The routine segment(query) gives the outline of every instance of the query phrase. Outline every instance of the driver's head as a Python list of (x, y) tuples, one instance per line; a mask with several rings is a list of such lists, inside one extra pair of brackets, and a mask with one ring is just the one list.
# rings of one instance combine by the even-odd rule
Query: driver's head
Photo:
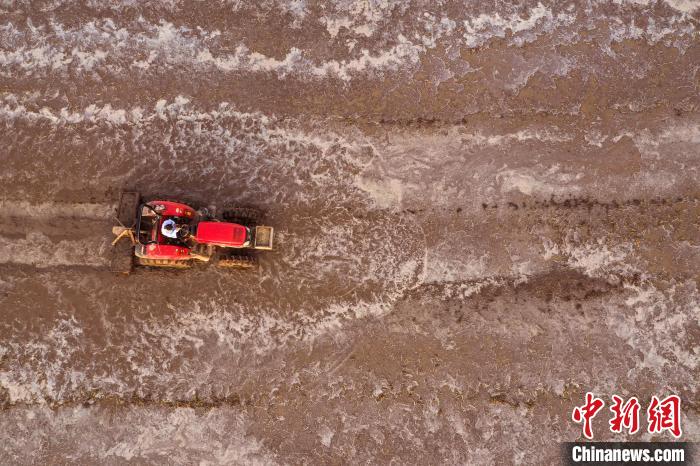
[(167, 231), (171, 231), (174, 230), (175, 226), (173, 223), (169, 223), (169, 222), (165, 224), (164, 227)]

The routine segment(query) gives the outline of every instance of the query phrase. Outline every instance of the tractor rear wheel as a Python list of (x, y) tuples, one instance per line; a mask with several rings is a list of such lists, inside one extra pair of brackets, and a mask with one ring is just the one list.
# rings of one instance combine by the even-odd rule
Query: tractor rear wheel
[(218, 267), (226, 268), (231, 269), (251, 269), (257, 267), (257, 261), (255, 257), (249, 256), (237, 255), (235, 256), (229, 256), (224, 258), (220, 258), (217, 264)]
[(136, 264), (141, 266), (158, 267), (166, 267), (171, 268), (184, 269), (192, 267), (192, 260), (183, 260), (161, 259), (155, 259), (136, 257)]
[(230, 222), (242, 224), (248, 226), (254, 226), (258, 224), (262, 218), (262, 214), (259, 210), (251, 208), (232, 208), (230, 209), (226, 209), (222, 214), (223, 219)]

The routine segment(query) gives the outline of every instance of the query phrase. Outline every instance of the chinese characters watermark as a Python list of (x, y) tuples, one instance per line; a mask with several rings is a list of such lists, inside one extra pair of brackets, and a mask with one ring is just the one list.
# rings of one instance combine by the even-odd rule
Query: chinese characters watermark
[[(647, 417), (647, 432), (651, 434), (660, 433), (668, 430), (675, 438), (679, 438), (683, 433), (680, 425), (681, 411), (681, 401), (679, 396), (671, 395), (661, 400), (657, 397), (653, 396), (646, 411)], [(637, 397), (632, 397), (625, 401), (622, 397), (613, 394), (610, 409), (612, 416), (609, 422), (610, 431), (614, 433), (621, 433), (625, 430), (631, 435), (637, 433), (640, 429), (640, 416), (641, 406)], [(606, 404), (601, 398), (595, 397), (593, 393), (587, 392), (585, 396), (585, 404), (575, 407), (572, 413), (572, 419), (575, 423), (582, 424), (583, 435), (588, 439), (593, 439), (593, 431), (592, 422), (594, 418)]]

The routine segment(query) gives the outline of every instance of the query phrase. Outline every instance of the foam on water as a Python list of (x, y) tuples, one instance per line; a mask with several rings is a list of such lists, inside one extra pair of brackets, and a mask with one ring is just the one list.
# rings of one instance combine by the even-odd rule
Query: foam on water
[[(637, 134), (622, 134), (615, 137), (616, 141), (625, 136), (632, 137), (636, 147), (644, 154), (654, 155), (659, 156), (658, 150), (660, 146), (677, 145), (696, 145), (700, 144), (700, 124), (692, 121), (687, 122), (671, 123), (654, 132), (648, 130), (644, 130)], [(687, 155), (692, 156), (692, 153)]]
[[(9, 411), (0, 420), (4, 434), (2, 439), (9, 455), (26, 458), (36, 455), (37, 461), (46, 453), (44, 449), (48, 438), (61, 443), (71, 450), (67, 457), (79, 462), (167, 462), (171, 464), (192, 464), (193, 460), (201, 464), (235, 464), (268, 465), (278, 464), (275, 454), (271, 452), (258, 440), (247, 433), (251, 421), (238, 410), (227, 408), (218, 408), (202, 412), (189, 408), (164, 409), (132, 406), (121, 410), (110, 422), (104, 422), (104, 412), (84, 407), (73, 407), (54, 410), (43, 407), (32, 407)], [(35, 434), (26, 435), (27, 431)]]
[(525, 170), (521, 169), (517, 170), (509, 169), (501, 170), (495, 175), (496, 181), (500, 184), (502, 192), (507, 193), (514, 191), (518, 191), (523, 194), (530, 196), (535, 195), (545, 197), (579, 192), (581, 188), (573, 184), (580, 176), (576, 174), (566, 173), (562, 173), (559, 166), (554, 166), (544, 173), (536, 170)]
[[(677, 11), (687, 14), (694, 13), (700, 6), (696, 0), (663, 0), (663, 3)], [(656, 2), (653, 0), (613, 0), (614, 3), (621, 4), (628, 4), (640, 6), (654, 6)], [(596, 3), (601, 4), (606, 2), (599, 0)]]
[(4, 237), (0, 235), (0, 263), (9, 263), (31, 265), (40, 268), (62, 266), (80, 266), (103, 267), (109, 265), (109, 259), (106, 254), (109, 244), (109, 237), (102, 237), (82, 238), (74, 240), (64, 240), (56, 241), (37, 231), (28, 232), (25, 238), (21, 239)]
[(416, 45), (400, 35), (398, 39), (399, 44), (375, 54), (364, 48), (359, 57), (346, 60), (330, 60), (317, 64), (304, 57), (302, 50), (294, 47), (281, 60), (258, 53), (251, 53), (245, 45), (238, 46), (235, 54), (214, 57), (209, 50), (202, 50), (197, 54), (196, 63), (212, 65), (223, 71), (236, 71), (241, 70), (254, 73), (263, 72), (272, 72), (283, 78), (293, 75), (299, 75), (320, 78), (332, 76), (348, 81), (355, 75), (359, 75), (376, 71), (396, 71), (402, 67), (417, 63), (419, 59), (419, 54), (424, 51), (423, 47)]
[(467, 251), (460, 251), (461, 247), (450, 241), (446, 241), (436, 245), (431, 246), (428, 255), (426, 276), (425, 283), (429, 283), (448, 284), (452, 282), (469, 282), (481, 280), (489, 275), (487, 264), (488, 260), (488, 253), (480, 254), (470, 248), (463, 248)]
[(545, 143), (552, 142), (567, 142), (573, 139), (572, 135), (561, 131), (559, 127), (554, 126), (552, 127), (524, 129), (512, 133), (500, 134), (485, 134), (481, 131), (470, 133), (454, 135), (461, 139), (464, 144), (471, 146), (494, 146), (514, 144), (520, 142), (533, 141), (537, 141)]
[(629, 275), (640, 270), (634, 265), (631, 256), (633, 248), (631, 244), (622, 244), (608, 245), (602, 237), (595, 242), (581, 242), (576, 240), (574, 235), (567, 235), (562, 243), (558, 244), (547, 238), (543, 238), (543, 259), (549, 260), (557, 256), (564, 256), (569, 267), (580, 270), (588, 276), (594, 278), (607, 278), (612, 274)]
[(0, 217), (35, 218), (47, 219), (54, 218), (100, 219), (105, 220), (113, 218), (116, 205), (112, 204), (84, 203), (64, 203), (46, 202), (38, 204), (25, 201), (4, 200), (0, 200)]
[[(171, 23), (150, 24), (141, 22), (123, 27), (117, 27), (112, 19), (101, 21), (92, 21), (75, 30), (53, 22), (48, 29), (30, 27), (22, 31), (10, 22), (0, 27), (0, 37), (11, 38), (19, 44), (12, 50), (0, 50), (0, 63), (5, 70), (3, 74), (10, 77), (16, 68), (26, 73), (65, 71), (71, 69), (89, 73), (95, 70), (98, 65), (111, 71), (147, 70), (156, 62), (161, 66), (197, 65), (214, 68), (226, 72), (273, 73), (282, 78), (290, 76), (303, 76), (313, 78), (336, 77), (347, 81), (356, 75), (393, 70), (416, 63), (420, 53), (425, 51), (425, 47), (399, 35), (395, 44), (383, 50), (358, 50), (354, 57), (317, 61), (300, 48), (292, 46), (282, 60), (252, 50), (244, 43), (237, 44), (234, 54), (220, 52), (215, 47), (221, 31), (194, 30), (184, 27), (177, 28)], [(18, 45), (23, 41), (31, 45)]]
[(5, 337), (0, 347), (0, 351), (5, 354), (21, 355), (26, 358), (42, 361), (42, 372), (38, 373), (29, 365), (17, 364), (10, 368), (0, 370), (0, 386), (7, 391), (9, 398), (12, 402), (25, 402), (44, 403), (46, 395), (50, 394), (57, 399), (65, 394), (69, 394), (82, 385), (85, 379), (84, 374), (75, 369), (66, 371), (66, 365), (70, 364), (72, 356), (79, 351), (83, 330), (73, 317), (55, 321), (53, 325), (41, 339), (25, 341), (14, 341)]
[[(313, 120), (301, 124), (256, 112), (241, 112), (228, 102), (203, 107), (182, 96), (170, 100), (160, 99), (154, 105), (118, 108), (110, 104), (90, 105), (81, 109), (66, 107), (56, 109), (45, 107), (35, 95), (6, 95), (0, 106), (0, 120), (42, 127), (47, 123), (78, 142), (76, 133), (88, 138), (100, 136), (100, 150), (90, 157), (80, 160), (80, 172), (91, 174), (90, 179), (81, 178), (77, 183), (81, 184), (97, 176), (154, 188), (155, 183), (167, 180), (153, 180), (143, 169), (152, 163), (167, 167), (172, 176), (187, 176), (187, 180), (201, 180), (201, 187), (208, 187), (207, 199), (212, 202), (212, 190), (227, 192), (228, 202), (232, 202), (230, 190), (237, 184), (234, 195), (244, 193), (250, 199), (268, 203), (258, 207), (281, 206), (291, 202), (308, 206), (318, 202), (344, 204), (349, 199), (357, 199), (359, 192), (351, 186), (351, 177), (369, 163), (375, 152), (370, 141), (356, 130), (345, 131), (342, 135), (333, 131), (317, 131)], [(33, 151), (50, 161), (55, 147), (44, 145), (41, 139), (32, 139), (31, 144), (38, 145)], [(68, 178), (75, 176), (75, 167), (70, 164), (55, 167)], [(119, 165), (127, 163), (130, 171), (119, 170)], [(7, 147), (16, 147), (11, 140)], [(237, 202), (251, 202), (240, 198)], [(45, 183), (51, 185), (53, 178)]]
[[(608, 326), (614, 329), (620, 340), (641, 352), (645, 356), (638, 364), (630, 369), (630, 375), (641, 375), (648, 371), (663, 379), (670, 376), (674, 380), (691, 380), (700, 366), (700, 350), (688, 330), (694, 327), (700, 319), (700, 294), (694, 281), (673, 283), (670, 288), (663, 290), (648, 282), (637, 285), (624, 285), (631, 292), (626, 304), (633, 312), (615, 313), (608, 313), (606, 318)], [(699, 387), (686, 383), (682, 388), (689, 391), (697, 396)]]
[[(500, 154), (506, 151), (523, 150), (530, 144), (559, 145), (573, 140), (571, 134), (555, 126), (549, 127), (534, 126), (513, 132), (503, 132), (479, 130), (469, 132), (463, 127), (453, 127), (444, 132), (428, 132), (419, 134), (408, 132), (391, 133), (389, 141), (371, 144), (377, 156), (355, 177), (354, 185), (371, 197), (377, 207), (393, 209), (429, 198), (432, 205), (457, 204), (479, 207), (477, 188), (492, 184), (504, 193), (520, 191), (530, 195), (575, 192), (578, 188), (571, 184), (580, 178), (578, 173), (566, 173), (558, 164), (543, 171), (513, 169), (506, 166), (499, 169), (487, 169), (482, 165), (476, 168), (480, 161), (490, 153)], [(431, 176), (425, 176), (427, 170)]]
[[(679, 0), (672, 2), (680, 11), (663, 16), (646, 14), (654, 7), (650, 4), (617, 5), (615, 14), (604, 16), (597, 8), (572, 6), (562, 9), (540, 3), (530, 8), (500, 5), (496, 11), (483, 6), (454, 17), (413, 12), (407, 5), (393, 2), (344, 2), (331, 6), (326, 14), (317, 18), (307, 15), (303, 2), (287, 5), (277, 4), (276, 8), (293, 13), (292, 30), (303, 23), (326, 28), (331, 40), (336, 41), (341, 28), (351, 34), (341, 48), (329, 54), (319, 54), (317, 50), (290, 41), (285, 54), (273, 56), (267, 55), (231, 31), (174, 25), (166, 20), (151, 23), (142, 18), (125, 24), (111, 18), (89, 21), (74, 28), (52, 20), (45, 26), (34, 26), (31, 20), (21, 27), (9, 21), (0, 26), (0, 39), (12, 46), (0, 51), (0, 63), (3, 67), (2, 75), (7, 76), (65, 73), (70, 70), (91, 74), (98, 71), (118, 75), (131, 72), (149, 72), (150, 68), (196, 67), (228, 73), (273, 73), (281, 79), (290, 77), (308, 79), (336, 78), (345, 81), (415, 68), (427, 54), (442, 47), (453, 49), (488, 46), (495, 38), (505, 40), (509, 46), (519, 47), (545, 36), (558, 43), (566, 44), (597, 29), (598, 21), (611, 25), (608, 35), (595, 41), (606, 54), (615, 55), (609, 44), (627, 39), (642, 39), (652, 44), (662, 42), (685, 51), (698, 30), (686, 11), (690, 6)], [(554, 53), (541, 57), (529, 57), (523, 69), (516, 73), (506, 89), (520, 89), (536, 71), (563, 76), (577, 67), (587, 68), (573, 57), (562, 57)], [(400, 11), (414, 19), (396, 26), (393, 16)], [(357, 46), (363, 39), (381, 37), (373, 47)], [(643, 29), (639, 25), (638, 14), (649, 18)]]
[(554, 29), (572, 25), (576, 18), (574, 14), (566, 13), (555, 14), (541, 3), (526, 12), (525, 18), (518, 11), (502, 17), (499, 12), (489, 13), (483, 13), (463, 21), (464, 32), (463, 37), (468, 47), (479, 47), (494, 37), (505, 38), (508, 30), (513, 36), (513, 43), (519, 45), (535, 40), (538, 34), (531, 31), (539, 29), (544, 32), (550, 32)]
[(183, 96), (178, 96), (170, 102), (164, 99), (159, 99), (152, 108), (148, 109), (141, 106), (136, 106), (129, 108), (114, 108), (108, 103), (100, 106), (92, 104), (79, 110), (66, 107), (57, 110), (35, 104), (37, 95), (26, 95), (4, 94), (3, 99), (3, 105), (0, 109), (0, 115), (4, 119), (10, 121), (14, 120), (45, 121), (58, 125), (72, 125), (84, 123), (105, 123), (117, 125), (126, 124), (140, 125), (147, 124), (156, 120), (173, 120), (194, 122), (214, 120), (218, 118), (234, 118), (240, 120), (253, 119), (264, 125), (271, 121), (262, 113), (249, 113), (236, 111), (229, 102), (221, 102), (217, 108), (209, 111), (202, 111), (189, 104), (190, 100)]

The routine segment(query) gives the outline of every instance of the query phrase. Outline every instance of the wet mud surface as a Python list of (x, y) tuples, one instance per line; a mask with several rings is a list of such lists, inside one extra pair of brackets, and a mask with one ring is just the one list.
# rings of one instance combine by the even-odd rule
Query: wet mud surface
[[(539, 464), (557, 461), (558, 443), (582, 438), (581, 428), (569, 419), (587, 390), (605, 398), (678, 394), (683, 402), (683, 439), (699, 442), (700, 316), (700, 132), (698, 7), (693, 1), (488, 2), (353, 1), (329, 2), (270, 0), (251, 5), (235, 2), (0, 2), (0, 450), (9, 463), (204, 464), (505, 464)], [(126, 278), (108, 272), (113, 214), (121, 189), (200, 204), (256, 206), (276, 229), (276, 250), (262, 255), (256, 272), (226, 271), (204, 267), (181, 271), (139, 269)], [(612, 435), (604, 413), (594, 421), (595, 439), (672, 440), (669, 434)]]

